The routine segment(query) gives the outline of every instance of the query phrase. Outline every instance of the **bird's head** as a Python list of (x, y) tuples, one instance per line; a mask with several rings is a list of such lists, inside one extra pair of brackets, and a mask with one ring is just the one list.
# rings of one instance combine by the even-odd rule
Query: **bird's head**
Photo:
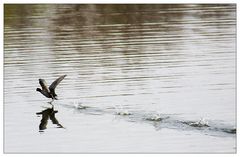
[(38, 88), (35, 90), (41, 92), (41, 90), (42, 89)]

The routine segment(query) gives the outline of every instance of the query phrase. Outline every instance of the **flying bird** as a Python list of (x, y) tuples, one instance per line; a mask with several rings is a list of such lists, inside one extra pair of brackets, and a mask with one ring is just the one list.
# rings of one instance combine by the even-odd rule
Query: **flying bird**
[(44, 95), (44, 96), (48, 98), (52, 98), (53, 101), (54, 99), (57, 100), (57, 93), (56, 95), (55, 90), (56, 86), (68, 75), (63, 75), (61, 76), (57, 79), (48, 87), (46, 81), (43, 79), (39, 79), (39, 84), (41, 85), (42, 89), (38, 88), (35, 90), (38, 91)]

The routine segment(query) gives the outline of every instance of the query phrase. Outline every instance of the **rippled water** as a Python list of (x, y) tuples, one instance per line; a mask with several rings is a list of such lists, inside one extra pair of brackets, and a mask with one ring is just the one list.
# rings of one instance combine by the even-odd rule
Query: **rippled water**
[[(184, 5), (4, 5), (4, 151), (8, 153), (21, 153), (26, 152), (41, 153), (99, 153), (103, 152), (114, 153), (138, 152), (143, 153), (182, 153), (236, 153), (236, 20), (236, 5), (193, 5)], [(64, 74), (68, 75), (56, 89), (59, 99), (53, 102), (54, 108), (48, 104), (49, 100), (36, 91), (39, 78), (44, 78), (49, 84), (58, 77)]]

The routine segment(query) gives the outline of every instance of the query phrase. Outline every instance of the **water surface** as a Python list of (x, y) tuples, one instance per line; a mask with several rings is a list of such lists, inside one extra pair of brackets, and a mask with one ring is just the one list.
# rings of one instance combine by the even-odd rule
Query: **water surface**
[[(236, 6), (232, 4), (212, 5), (96, 5), (4, 5), (4, 151), (8, 153), (103, 153), (183, 153), (236, 153), (236, 148), (236, 27)], [(68, 75), (56, 89), (59, 99), (53, 102), (54, 108), (48, 104), (49, 100), (36, 91), (39, 78), (44, 78), (49, 84), (58, 77), (64, 74)]]

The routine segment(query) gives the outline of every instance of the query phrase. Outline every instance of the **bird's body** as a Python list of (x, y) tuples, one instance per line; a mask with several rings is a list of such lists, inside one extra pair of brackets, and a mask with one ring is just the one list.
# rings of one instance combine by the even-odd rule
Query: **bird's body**
[(42, 89), (38, 88), (35, 90), (38, 91), (44, 95), (45, 97), (50, 98), (57, 100), (57, 93), (56, 95), (55, 90), (56, 86), (68, 75), (63, 75), (61, 76), (57, 79), (48, 87), (46, 81), (43, 79), (39, 79), (39, 84), (41, 85)]

